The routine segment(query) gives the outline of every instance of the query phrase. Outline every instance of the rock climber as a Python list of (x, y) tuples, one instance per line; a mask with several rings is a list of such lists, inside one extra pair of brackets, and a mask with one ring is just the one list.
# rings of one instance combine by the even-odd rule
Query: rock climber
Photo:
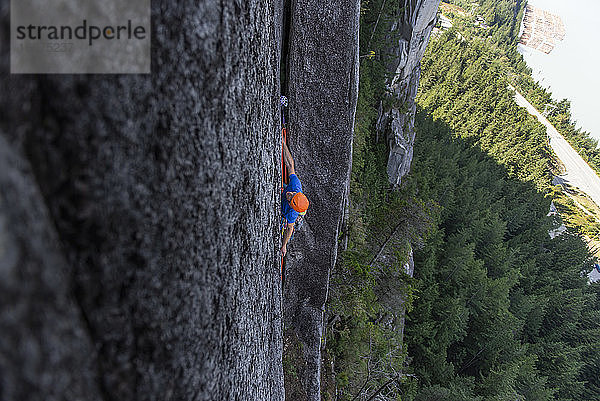
[(281, 248), (281, 255), (285, 256), (287, 249), (286, 247), (293, 234), (295, 224), (300, 214), (304, 214), (309, 206), (309, 202), (307, 198), (302, 192), (302, 186), (300, 181), (296, 175), (294, 165), (294, 161), (287, 146), (284, 141), (283, 146), (284, 154), (283, 152), (284, 161), (289, 173), (289, 183), (283, 190), (281, 197), (281, 209), (283, 217), (282, 220), (284, 225), (283, 240)]

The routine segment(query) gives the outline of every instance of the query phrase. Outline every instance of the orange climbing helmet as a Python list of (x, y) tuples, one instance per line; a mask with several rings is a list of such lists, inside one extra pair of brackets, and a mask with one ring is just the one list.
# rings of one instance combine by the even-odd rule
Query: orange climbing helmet
[(292, 198), (290, 202), (291, 207), (296, 211), (300, 213), (304, 213), (308, 208), (309, 204), (309, 202), (306, 196), (301, 192), (297, 192)]

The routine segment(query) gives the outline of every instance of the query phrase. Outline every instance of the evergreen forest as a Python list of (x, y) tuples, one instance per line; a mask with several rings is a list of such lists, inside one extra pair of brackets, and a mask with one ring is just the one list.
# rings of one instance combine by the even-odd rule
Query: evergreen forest
[[(385, 48), (392, 39), (378, 15), (403, 12), (376, 0), (364, 3), (361, 24), (361, 55), (374, 51), (378, 56), (361, 59), (360, 78), (351, 185), (351, 216), (345, 239), (347, 246), (332, 278), (334, 285), (328, 307), (324, 398), (348, 400), (486, 401), (501, 400), (600, 400), (600, 284), (587, 282), (594, 260), (579, 230), (572, 228), (553, 238), (550, 234), (568, 217), (548, 214), (556, 193), (551, 181), (557, 163), (546, 141), (545, 128), (515, 104), (509, 83), (524, 89), (529, 99), (540, 97), (536, 105), (552, 101), (549, 93), (534, 82), (515, 46), (524, 4), (518, 0), (481, 0), (477, 3), (453, 1), (470, 13), (456, 19), (455, 27), (433, 35), (423, 60), (415, 123), (416, 137), (411, 171), (396, 191), (390, 187), (386, 177), (387, 144), (375, 128), (379, 104), (386, 98)], [(564, 119), (563, 133), (571, 130), (570, 142), (581, 140), (580, 151), (587, 150), (590, 159), (595, 158), (596, 144), (570, 122), (568, 101), (561, 101), (564, 109), (554, 117)], [(389, 263), (377, 263), (383, 250), (391, 247)], [(407, 275), (403, 268), (414, 259), (414, 276)], [(472, 23), (476, 15), (485, 19), (486, 29)]]

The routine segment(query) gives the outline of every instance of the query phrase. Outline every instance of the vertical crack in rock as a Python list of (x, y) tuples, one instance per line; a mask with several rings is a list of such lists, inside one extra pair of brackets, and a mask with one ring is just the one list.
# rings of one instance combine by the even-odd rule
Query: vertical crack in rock
[(278, 45), (279, 45), (280, 63), (280, 82), (281, 94), (288, 94), (288, 65), (289, 47), (291, 26), (292, 22), (291, 9), (291, 0), (280, 0), (278, 3), (278, 9), (280, 12), (279, 19), (280, 33)]
[(434, 25), (440, 0), (404, 0), (404, 5), (400, 8), (401, 14), (391, 25), (392, 36), (399, 32), (397, 43), (388, 51), (395, 56), (389, 64), (388, 71), (394, 76), (388, 84), (388, 95), (391, 100), (385, 110), (382, 102), (377, 123), (377, 130), (385, 133), (387, 138), (390, 150), (387, 168), (387, 172), (390, 183), (396, 186), (400, 184), (402, 177), (409, 172), (413, 156), (413, 146), (415, 137), (414, 122), (416, 107), (414, 100), (416, 95), (420, 76), (420, 63)]
[(286, 326), (295, 333), (303, 345), (304, 368), (300, 375), (309, 401), (320, 401), (320, 349), (323, 330), (323, 315), (329, 281), (329, 274), (336, 260), (338, 234), (346, 202), (351, 162), (352, 139), (358, 87), (358, 36), (359, 0), (336, 0), (324, 3), (316, 3), (305, 0), (292, 0), (291, 5), (291, 24), (287, 75), (288, 79), (290, 147), (303, 188), (311, 203), (302, 229), (297, 231), (288, 252), (284, 304)]

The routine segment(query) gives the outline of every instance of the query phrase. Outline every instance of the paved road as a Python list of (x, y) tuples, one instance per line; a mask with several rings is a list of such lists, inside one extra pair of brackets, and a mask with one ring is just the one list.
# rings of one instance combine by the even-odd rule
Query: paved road
[(558, 177), (573, 186), (577, 187), (586, 194), (600, 207), (600, 179), (592, 169), (552, 125), (549, 121), (528, 102), (519, 92), (515, 91), (515, 99), (518, 105), (526, 108), (528, 112), (536, 117), (547, 129), (547, 133), (550, 139), (550, 145), (560, 160), (564, 164), (566, 172)]

